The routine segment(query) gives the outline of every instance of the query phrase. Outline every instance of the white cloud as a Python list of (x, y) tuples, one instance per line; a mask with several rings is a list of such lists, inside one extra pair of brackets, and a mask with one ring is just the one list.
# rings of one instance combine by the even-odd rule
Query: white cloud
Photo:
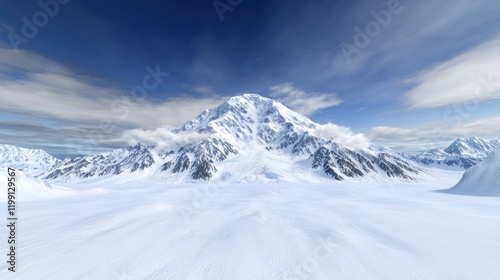
[(15, 70), (22, 70), (32, 72), (45, 72), (57, 74), (70, 74), (71, 72), (68, 68), (51, 60), (33, 52), (28, 51), (24, 50), (15, 50), (8, 48), (0, 48), (0, 72), (12, 72)]
[(150, 130), (136, 129), (125, 131), (122, 135), (120, 140), (126, 142), (131, 145), (138, 143), (147, 143), (155, 145), (173, 148), (189, 144), (194, 144), (207, 139), (212, 135), (208, 134), (204, 134), (195, 132), (171, 132), (175, 128), (169, 127), (162, 127), (154, 130)]
[(456, 104), (477, 103), (488, 100), (500, 99), (500, 38), (496, 38), (454, 58), (419, 74), (414, 81), (416, 85), (414, 88), (404, 95), (404, 104), (408, 106), (412, 109), (419, 109), (432, 108)]
[[(193, 118), (206, 109), (222, 103), (227, 98), (212, 96), (207, 96), (203, 98), (172, 98), (161, 103), (153, 103), (147, 100), (134, 100), (129, 92), (106, 85), (95, 79), (73, 73), (70, 69), (37, 54), (22, 50), (16, 53), (12, 50), (0, 49), (0, 82), (0, 110), (24, 116), (34, 116), (52, 120), (60, 120), (91, 124), (97, 124), (104, 122), (120, 126), (143, 128), (155, 128), (167, 125), (177, 126)], [(23, 72), (22, 78), (12, 78), (12, 74), (16, 74), (19, 70)]]
[(500, 117), (492, 117), (473, 121), (457, 126), (451, 126), (445, 123), (437, 123), (429, 124), (416, 128), (402, 128), (382, 126), (372, 128), (368, 136), (375, 142), (394, 148), (398, 147), (400, 148), (404, 147), (409, 150), (426, 150), (443, 147), (451, 141), (457, 138), (469, 137), (476, 136), (489, 139), (500, 139)]
[(206, 95), (210, 95), (215, 94), (215, 92), (212, 87), (211, 87), (207, 85), (198, 85), (196, 86), (192, 86), (191, 89), (194, 93), (197, 93)]
[(276, 85), (270, 88), (271, 94), (269, 95), (294, 110), (305, 115), (309, 115), (323, 109), (339, 105), (342, 101), (333, 93), (306, 92), (294, 86), (293, 83), (286, 83), (284, 84)]
[(339, 126), (334, 124), (329, 123), (324, 125), (319, 125), (312, 131), (312, 135), (322, 138), (326, 139), (331, 140), (337, 143), (356, 150), (365, 149), (369, 147), (370, 143), (369, 139), (363, 134), (356, 134), (351, 131), (348, 127)]

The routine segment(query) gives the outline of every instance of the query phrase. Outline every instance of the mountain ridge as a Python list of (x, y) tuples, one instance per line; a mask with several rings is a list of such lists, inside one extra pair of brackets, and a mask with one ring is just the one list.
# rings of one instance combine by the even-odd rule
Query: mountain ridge
[(60, 160), (49, 154), (43, 150), (39, 149), (32, 149), (24, 148), (12, 145), (0, 144), (0, 166), (5, 167), (10, 167), (22, 170), (33, 175), (38, 175), (44, 172), (44, 171), (58, 163)]
[(489, 141), (478, 137), (471, 137), (467, 138), (458, 138), (445, 149), (433, 149), (410, 158), (413, 160), (427, 166), (456, 168), (461, 169), (468, 169), (478, 164), (492, 152), (496, 149), (500, 147), (500, 141), (494, 140)]
[[(207, 139), (173, 148), (168, 146), (149, 146), (142, 144), (108, 153), (65, 160), (59, 163), (42, 177), (51, 180), (70, 180), (80, 178), (86, 179), (100, 176), (142, 172), (146, 176), (158, 176), (177, 181), (215, 180), (220, 181), (291, 181), (302, 180), (297, 174), (308, 177), (324, 177), (336, 180), (382, 180), (386, 179), (407, 180), (416, 180), (421, 171), (419, 167), (399, 154), (391, 150), (372, 145), (364, 149), (353, 149), (332, 140), (315, 136), (314, 131), (320, 125), (286, 107), (280, 103), (256, 94), (246, 94), (234, 97), (214, 108), (206, 110), (194, 119), (171, 131), (175, 133), (192, 132), (207, 134)], [(288, 171), (278, 166), (275, 161), (288, 166)]]

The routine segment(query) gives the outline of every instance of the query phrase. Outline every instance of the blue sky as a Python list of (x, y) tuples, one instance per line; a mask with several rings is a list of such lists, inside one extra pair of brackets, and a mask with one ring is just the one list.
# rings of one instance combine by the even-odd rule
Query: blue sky
[[(365, 133), (373, 142), (404, 151), (416, 151), (442, 146), (458, 137), (476, 136), (500, 139), (500, 2), (483, 0), (399, 1), (295, 1), (206, 0), (168, 1), (98, 1), (66, 0), (16, 1), (8, 0), (1, 4), (0, 21), (0, 142), (33, 148), (42, 148), (59, 156), (103, 151), (123, 145), (118, 140), (123, 132), (133, 129), (154, 129), (161, 126), (177, 126), (234, 95), (250, 92), (273, 98), (321, 123), (331, 122), (349, 127), (356, 133)], [(144, 92), (144, 79), (153, 72), (158, 74), (146, 82), (148, 89)], [(32, 23), (36, 30), (28, 28)]]

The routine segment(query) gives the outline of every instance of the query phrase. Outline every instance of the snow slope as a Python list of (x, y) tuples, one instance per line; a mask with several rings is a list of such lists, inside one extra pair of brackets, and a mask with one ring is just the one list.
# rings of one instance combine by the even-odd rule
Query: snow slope
[(458, 194), (475, 195), (500, 196), (500, 148), (492, 153), (480, 164), (472, 168), (466, 172), (460, 182), (455, 186), (449, 190), (449, 192)]
[[(54, 186), (50, 184), (43, 180), (38, 179), (31, 176), (20, 170), (16, 170), (15, 173), (16, 195), (17, 193), (16, 199), (21, 199), (24, 201), (37, 200), (51, 198), (61, 196), (69, 195), (73, 193), (73, 191), (67, 188), (58, 186)], [(4, 203), (7, 199), (8, 170), (7, 168), (0, 168), (0, 183), (2, 187), (5, 191), (0, 192), (0, 200)]]
[[(500, 235), (500, 211), (498, 197), (456, 196), (432, 191), (452, 186), (459, 178), (460, 172), (450, 172), (451, 176), (438, 185), (417, 183), (397, 184), (355, 184), (351, 183), (323, 184), (221, 184), (211, 183), (182, 185), (148, 181), (115, 185), (98, 183), (75, 185), (83, 195), (54, 198), (42, 201), (20, 201), (19, 214), (19, 265), (17, 274), (6, 273), (6, 262), (0, 262), (0, 279), (63, 280), (70, 279), (147, 280), (210, 279), (227, 280), (240, 279), (375, 279), (472, 279), (491, 280), (500, 279), (500, 243), (496, 241)], [(0, 242), (0, 251), (5, 252), (5, 242)], [(5, 209), (5, 200), (0, 200), (0, 209)]]

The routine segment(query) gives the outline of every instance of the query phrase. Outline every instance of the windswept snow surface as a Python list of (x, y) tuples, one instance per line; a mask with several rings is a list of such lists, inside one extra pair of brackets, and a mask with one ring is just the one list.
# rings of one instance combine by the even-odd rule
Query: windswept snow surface
[(453, 188), (447, 191), (452, 193), (468, 195), (500, 196), (500, 148), (491, 154), (480, 164), (474, 167), (465, 173), (461, 181)]
[[(495, 197), (457, 196), (433, 191), (448, 188), (458, 181), (462, 173), (448, 171), (446, 179), (437, 184), (424, 183), (388, 184), (335, 183), (327, 184), (216, 184), (212, 183), (175, 185), (159, 181), (149, 181), (115, 184), (91, 183), (68, 185), (76, 194), (69, 196), (57, 196), (42, 200), (24, 200), (22, 196), (18, 202), (18, 265), (16, 273), (7, 272), (6, 261), (0, 262), (0, 279), (104, 279), (108, 280), (129, 279), (384, 279), (500, 279), (500, 199)], [(0, 250), (5, 254), (7, 243), (3, 237)], [(6, 227), (1, 227), (0, 236), (6, 236)], [(6, 209), (5, 200), (1, 200), (0, 209)], [(6, 180), (2, 176), (0, 184), (6, 185)], [(26, 188), (25, 183), (20, 183), (19, 188)]]

